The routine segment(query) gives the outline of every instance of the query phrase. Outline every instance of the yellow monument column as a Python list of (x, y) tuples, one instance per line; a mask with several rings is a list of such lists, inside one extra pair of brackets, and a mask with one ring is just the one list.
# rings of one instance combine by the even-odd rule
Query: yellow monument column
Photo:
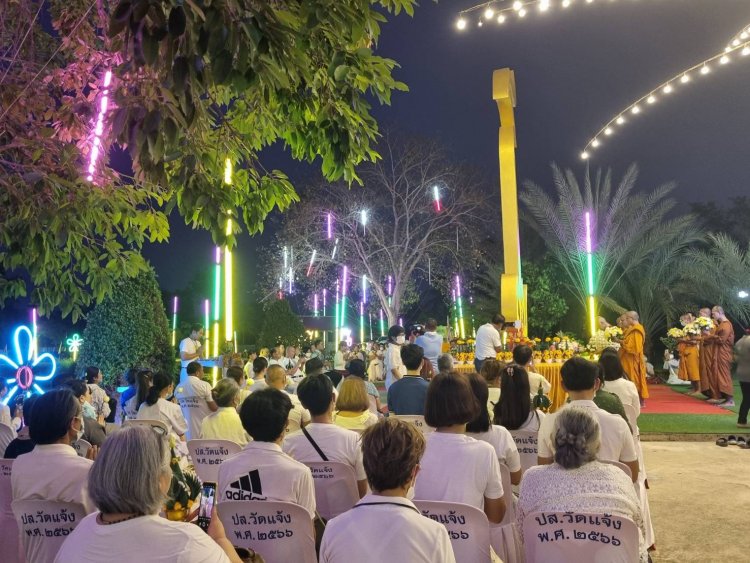
[(499, 154), (501, 209), (503, 236), (504, 270), (500, 282), (501, 291), (500, 300), (500, 309), (507, 322), (521, 321), (523, 334), (527, 334), (527, 305), (526, 301), (527, 289), (522, 280), (520, 253), (519, 223), (515, 154), (516, 142), (514, 111), (516, 100), (515, 78), (512, 70), (506, 68), (493, 71), (493, 98), (498, 106), (500, 120), (499, 137)]

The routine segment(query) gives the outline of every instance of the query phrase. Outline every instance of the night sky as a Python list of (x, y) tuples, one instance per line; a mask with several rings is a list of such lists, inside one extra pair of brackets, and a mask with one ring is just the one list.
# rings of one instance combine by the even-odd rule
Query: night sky
[[(395, 93), (391, 107), (376, 107), (375, 114), (382, 125), (394, 125), (407, 132), (438, 137), (455, 155), (482, 170), (496, 187), (498, 176), (496, 150), (498, 119), (496, 106), (491, 97), (491, 71), (508, 66), (516, 72), (517, 94), (518, 179), (551, 185), (550, 162), (583, 171), (579, 153), (586, 142), (613, 114), (672, 75), (722, 50), (732, 36), (750, 21), (750, 4), (745, 0), (631, 0), (585, 4), (578, 2), (568, 10), (554, 9), (546, 14), (530, 13), (523, 21), (511, 16), (505, 25), (470, 26), (462, 33), (454, 28), (458, 10), (472, 6), (471, 2), (444, 0), (437, 4), (424, 0), (413, 18), (402, 15), (385, 23), (377, 51), (400, 62), (397, 77), (409, 85), (410, 93)], [(673, 179), (678, 183), (677, 195), (685, 202), (714, 200), (720, 203), (747, 192), (749, 176), (746, 141), (750, 125), (747, 94), (750, 89), (750, 58), (736, 58), (731, 64), (717, 68), (707, 77), (695, 76), (691, 83), (643, 112), (595, 153), (590, 166), (613, 167), (616, 179), (632, 161), (641, 166), (639, 189), (648, 190)], [(212, 244), (208, 233), (188, 229), (179, 217), (174, 217), (171, 243), (150, 246), (146, 251), (166, 289), (180, 289), (210, 261)], [(256, 268), (271, 265), (276, 258), (258, 255), (258, 237), (241, 236), (237, 256), (240, 285), (253, 279)], [(316, 176), (315, 168), (293, 162), (277, 147), (263, 154), (264, 164), (286, 170), (301, 189), (305, 179)]]

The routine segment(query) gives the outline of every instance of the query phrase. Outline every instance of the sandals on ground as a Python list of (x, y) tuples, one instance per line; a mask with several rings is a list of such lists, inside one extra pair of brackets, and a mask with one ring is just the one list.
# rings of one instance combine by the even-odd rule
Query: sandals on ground
[(717, 446), (724, 447), (728, 446), (728, 442), (726, 438), (722, 437), (719, 437), (715, 442)]

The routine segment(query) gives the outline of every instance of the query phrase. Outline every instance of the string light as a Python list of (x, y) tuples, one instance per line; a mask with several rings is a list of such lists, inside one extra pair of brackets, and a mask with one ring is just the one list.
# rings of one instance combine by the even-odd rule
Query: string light
[(95, 124), (91, 150), (90, 150), (88, 171), (87, 178), (88, 182), (93, 182), (96, 169), (97, 163), (101, 150), (104, 120), (108, 108), (109, 100), (109, 88), (112, 77), (112, 72), (108, 69), (104, 75), (102, 83), (102, 95), (99, 104), (99, 109), (96, 123)]

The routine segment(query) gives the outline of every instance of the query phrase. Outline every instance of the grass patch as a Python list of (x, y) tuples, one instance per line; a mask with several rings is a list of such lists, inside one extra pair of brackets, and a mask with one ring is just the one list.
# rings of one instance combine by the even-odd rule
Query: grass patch
[(638, 420), (638, 426), (642, 434), (657, 433), (714, 434), (735, 434), (740, 433), (745, 434), (750, 433), (750, 429), (741, 429), (736, 427), (736, 418), (732, 416), (720, 415), (686, 414), (641, 414)]

